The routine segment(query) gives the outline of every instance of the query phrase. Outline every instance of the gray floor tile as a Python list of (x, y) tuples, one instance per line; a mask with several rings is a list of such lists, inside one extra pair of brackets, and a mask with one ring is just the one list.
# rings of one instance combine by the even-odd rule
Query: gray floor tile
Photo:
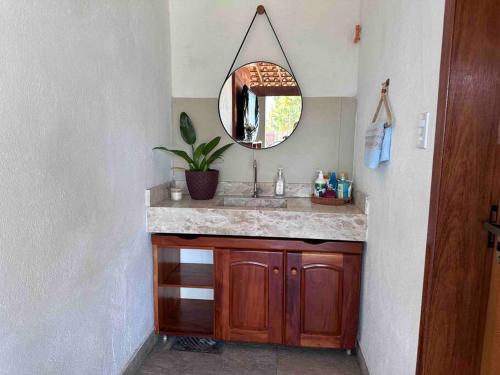
[(355, 356), (348, 356), (344, 350), (318, 349), (280, 347), (278, 350), (278, 375), (286, 374), (293, 375), (297, 374), (308, 375), (321, 375), (325, 374), (340, 375), (361, 375), (360, 370)]
[(137, 375), (160, 375), (164, 374), (175, 375), (361, 375), (355, 356), (347, 356), (344, 351), (317, 349), (290, 348), (279, 346), (225, 343), (222, 354), (209, 354), (174, 351), (169, 350), (170, 345), (160, 341), (147, 358), (140, 369)]

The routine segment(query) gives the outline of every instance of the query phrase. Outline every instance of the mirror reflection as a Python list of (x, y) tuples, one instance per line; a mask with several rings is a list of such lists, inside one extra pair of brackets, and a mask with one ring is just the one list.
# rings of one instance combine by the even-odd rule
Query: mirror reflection
[(282, 67), (273, 63), (259, 61), (242, 66), (233, 72), (224, 83), (219, 96), (219, 113), (221, 121), (227, 133), (238, 143), (248, 148), (261, 149), (273, 147), (284, 141), (293, 133), (299, 122), (302, 111), (302, 98), (299, 86), (292, 74)]

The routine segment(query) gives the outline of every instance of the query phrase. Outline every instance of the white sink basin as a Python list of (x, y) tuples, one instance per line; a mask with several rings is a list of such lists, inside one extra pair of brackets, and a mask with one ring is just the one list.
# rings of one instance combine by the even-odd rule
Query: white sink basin
[(269, 197), (261, 197), (257, 198), (249, 197), (236, 197), (224, 196), (221, 204), (224, 206), (233, 207), (240, 207), (263, 208), (287, 208), (287, 203), (286, 199)]

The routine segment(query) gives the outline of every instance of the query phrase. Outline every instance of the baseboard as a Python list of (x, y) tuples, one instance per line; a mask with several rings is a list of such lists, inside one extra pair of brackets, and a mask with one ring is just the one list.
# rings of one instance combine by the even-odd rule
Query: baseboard
[(361, 374), (364, 375), (369, 375), (369, 371), (365, 361), (365, 359), (360, 346), (359, 343), (360, 342), (357, 342), (356, 349), (356, 354), (357, 360), (361, 370)]
[(138, 371), (141, 365), (147, 356), (152, 350), (156, 343), (158, 339), (153, 330), (143, 343), (132, 356), (131, 358), (123, 370), (122, 375), (135, 375)]

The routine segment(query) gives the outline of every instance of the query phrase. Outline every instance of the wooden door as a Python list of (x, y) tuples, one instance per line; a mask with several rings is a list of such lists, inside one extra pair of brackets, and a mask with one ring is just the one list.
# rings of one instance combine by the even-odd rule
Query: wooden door
[(360, 255), (308, 253), (288, 253), (286, 260), (286, 328), (285, 343), (289, 345), (315, 347), (354, 348), (357, 330), (359, 303), (360, 273)]
[[(496, 242), (493, 248), (491, 259), (492, 267), (491, 274), (489, 298), (488, 303), (484, 338), (481, 371), (481, 375), (495, 375), (500, 374), (500, 236), (496, 236)], [(492, 204), (497, 206), (497, 217), (492, 217), (492, 221), (496, 221), (500, 225), (500, 218), (498, 215), (498, 207), (500, 207), (500, 120), (498, 126), (498, 140), (496, 148), (496, 173), (495, 180), (496, 188), (492, 200)]]
[(215, 298), (216, 302), (215, 321), (215, 336), (220, 339), (227, 340), (272, 343), (279, 344), (283, 342), (282, 336), (283, 302), (283, 254), (279, 252), (257, 251), (246, 251), (223, 249), (216, 249), (215, 254)]
[(489, 220), (493, 177), (495, 166), (495, 152), (500, 112), (500, 0), (446, 0), (435, 145), (428, 233), (417, 371), (417, 375), (480, 374), (482, 346), (491, 269), (491, 251), (487, 246), (487, 234), (483, 228), (483, 222)]

